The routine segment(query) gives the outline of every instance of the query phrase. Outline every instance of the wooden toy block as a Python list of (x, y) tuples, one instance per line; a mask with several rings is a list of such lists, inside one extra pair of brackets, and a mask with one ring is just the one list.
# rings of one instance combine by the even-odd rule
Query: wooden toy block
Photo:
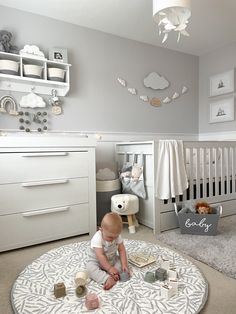
[(76, 293), (77, 297), (82, 297), (87, 294), (87, 290), (85, 286), (86, 284), (86, 280), (82, 278), (76, 278)]
[(118, 275), (120, 276), (120, 280), (121, 282), (125, 282), (129, 280), (130, 278), (130, 276), (128, 272), (122, 272)]
[(86, 285), (86, 281), (82, 278), (77, 278), (75, 282), (76, 286), (85, 286)]
[(167, 279), (167, 273), (166, 269), (160, 268), (158, 268), (155, 272), (155, 277), (157, 280), (164, 281)]
[(167, 259), (162, 258), (161, 264), (161, 268), (168, 270), (169, 270), (170, 266), (170, 261)]
[(176, 294), (175, 291), (175, 289), (171, 286), (166, 284), (166, 285), (161, 286), (161, 297), (162, 297), (168, 300)]
[(146, 272), (146, 273), (144, 277), (144, 281), (149, 282), (147, 283), (152, 283), (156, 281), (156, 278), (154, 273), (150, 271)]
[(86, 280), (85, 281), (86, 284), (88, 277), (88, 275), (87, 271), (86, 271), (80, 270), (82, 271), (78, 271), (75, 276), (75, 280), (74, 278), (76, 286), (80, 284), (78, 283), (80, 279)]
[(85, 305), (88, 310), (92, 310), (98, 308), (99, 306), (99, 300), (96, 294), (94, 293), (90, 293), (86, 296)]
[(87, 294), (87, 290), (85, 286), (83, 285), (78, 285), (76, 288), (76, 293), (77, 297), (82, 297), (86, 295)]
[(173, 279), (169, 279), (169, 285), (172, 286), (175, 291), (176, 295), (178, 291), (178, 285), (179, 285), (178, 281)]
[(170, 268), (168, 271), (168, 275), (169, 279), (177, 280), (178, 275), (176, 269), (177, 268)]
[(65, 296), (66, 294), (66, 288), (63, 282), (61, 283), (54, 284), (54, 294), (56, 298), (60, 298)]

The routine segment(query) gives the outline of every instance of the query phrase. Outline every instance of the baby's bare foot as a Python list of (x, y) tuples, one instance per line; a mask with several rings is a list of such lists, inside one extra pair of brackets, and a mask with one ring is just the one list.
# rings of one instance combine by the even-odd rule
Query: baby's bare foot
[(104, 290), (108, 290), (112, 288), (116, 283), (116, 282), (112, 276), (109, 276), (109, 277), (105, 283), (104, 286)]

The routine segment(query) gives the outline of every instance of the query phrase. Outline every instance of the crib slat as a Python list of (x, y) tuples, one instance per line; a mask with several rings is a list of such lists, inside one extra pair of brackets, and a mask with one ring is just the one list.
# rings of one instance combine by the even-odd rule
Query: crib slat
[(210, 198), (211, 197), (213, 196), (213, 177), (212, 173), (214, 168), (215, 163), (213, 163), (212, 154), (213, 156), (213, 149), (215, 148), (209, 148), (208, 157), (209, 168), (208, 175), (208, 188), (209, 186), (208, 192), (209, 190), (208, 194)]
[(227, 186), (227, 165), (226, 167), (227, 159), (226, 148), (223, 148), (223, 171), (222, 169), (223, 177), (223, 182), (224, 194), (226, 194)]
[(194, 189), (193, 176), (193, 148), (190, 148), (189, 151), (189, 191), (190, 199), (193, 199), (194, 197), (194, 191), (193, 193)]
[(226, 165), (225, 163), (226, 169), (226, 189), (225, 194), (230, 194), (230, 181), (229, 166), (229, 148), (227, 148), (229, 147), (225, 148), (225, 159)]
[[(187, 200), (187, 190), (186, 190), (184, 191), (183, 192), (183, 199), (182, 197), (183, 201), (185, 201)], [(184, 151), (184, 163), (186, 167), (186, 155), (187, 153), (185, 148)]]
[(220, 181), (221, 193), (219, 194), (223, 195), (224, 193), (224, 171), (223, 167), (224, 163), (223, 164), (224, 160), (224, 152), (223, 148), (220, 148), (221, 153), (220, 166)]
[(203, 183), (202, 181), (203, 190), (202, 192), (203, 192), (202, 198), (206, 198), (207, 196), (207, 180), (206, 175), (207, 171), (206, 158), (206, 150), (207, 149), (203, 148), (201, 149), (203, 154), (202, 155), (202, 161), (201, 159), (200, 164), (202, 164), (202, 168), (203, 172), (202, 175), (202, 179)]
[[(215, 178), (215, 196), (218, 196), (219, 194), (219, 167), (221, 155), (220, 154), (220, 150), (219, 148), (215, 148), (214, 151), (215, 168), (215, 174), (214, 172)], [(218, 157), (219, 155), (219, 159)]]
[(233, 182), (233, 178), (232, 165), (233, 156), (232, 153), (232, 147), (229, 147), (229, 182), (230, 188), (229, 192), (230, 194), (233, 193), (232, 186)]
[(232, 168), (231, 174), (232, 172), (232, 193), (235, 193), (235, 150), (232, 146), (231, 149), (231, 168), (232, 166), (231, 170)]
[(196, 149), (196, 198), (199, 199), (200, 197), (200, 175), (201, 171), (200, 166), (200, 153), (199, 155), (200, 149), (198, 149), (200, 148)]

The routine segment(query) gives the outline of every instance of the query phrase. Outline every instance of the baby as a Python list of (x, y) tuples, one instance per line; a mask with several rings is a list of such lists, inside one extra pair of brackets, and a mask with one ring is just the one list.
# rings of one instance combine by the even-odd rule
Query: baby
[[(126, 251), (122, 238), (120, 234), (122, 230), (122, 221), (120, 216), (116, 213), (110, 212), (103, 217), (101, 224), (101, 228), (95, 234), (91, 240), (91, 244), (89, 254), (89, 259), (87, 265), (87, 270), (91, 279), (95, 280), (97, 283), (102, 284), (105, 290), (107, 290), (113, 287), (119, 279), (119, 273), (122, 271), (129, 272)], [(117, 253), (118, 250), (119, 256)]]

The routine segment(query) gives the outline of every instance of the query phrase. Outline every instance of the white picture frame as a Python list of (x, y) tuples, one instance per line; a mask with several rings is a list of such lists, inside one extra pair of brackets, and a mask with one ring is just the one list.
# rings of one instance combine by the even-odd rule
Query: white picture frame
[(54, 47), (49, 49), (49, 60), (58, 62), (67, 63), (68, 63), (68, 58), (67, 49), (65, 48)]
[(234, 92), (234, 68), (233, 70), (227, 71), (210, 77), (210, 79), (209, 86), (210, 84), (209, 92), (209, 96), (216, 96), (225, 94), (229, 93)]
[(209, 123), (215, 123), (222, 122), (233, 121), (234, 119), (234, 96), (231, 97), (223, 98), (219, 100), (211, 102), (210, 105), (210, 112)]

